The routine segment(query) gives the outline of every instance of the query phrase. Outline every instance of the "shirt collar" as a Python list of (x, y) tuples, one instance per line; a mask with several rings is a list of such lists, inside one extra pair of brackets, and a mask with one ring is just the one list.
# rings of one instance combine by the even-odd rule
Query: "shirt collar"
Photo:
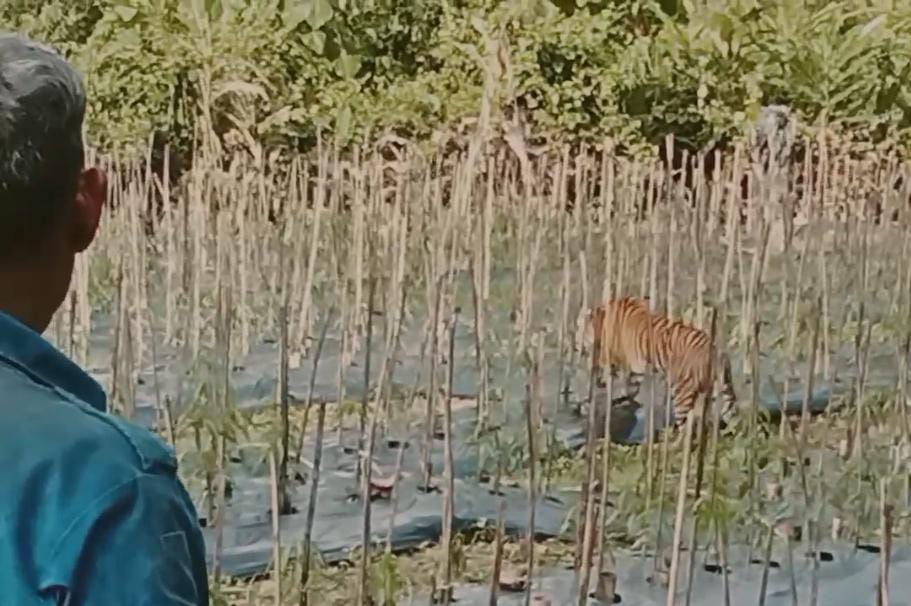
[(106, 411), (106, 395), (101, 385), (55, 347), (40, 334), (20, 322), (10, 315), (0, 311), (0, 360), (11, 364), (38, 382), (67, 392), (102, 412)]

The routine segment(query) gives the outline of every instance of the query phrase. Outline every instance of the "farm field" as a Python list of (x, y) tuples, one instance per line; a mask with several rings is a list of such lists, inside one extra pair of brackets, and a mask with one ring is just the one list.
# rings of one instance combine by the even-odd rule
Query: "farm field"
[[(311, 160), (290, 159), (287, 172), (242, 164), (191, 170), (162, 211), (151, 211), (142, 168), (111, 165), (120, 182), (100, 239), (79, 267), (71, 296), (50, 330), (56, 342), (106, 383), (117, 411), (152, 426), (175, 445), (205, 526), (214, 579), (227, 603), (297, 603), (307, 544), (311, 547), (310, 598), (352, 604), (361, 592), (400, 604), (451, 584), (460, 602), (486, 603), (493, 561), (501, 555), (501, 599), (528, 590), (565, 604), (583, 580), (571, 570), (587, 557), (592, 592), (601, 569), (617, 574), (617, 594), (638, 603), (662, 603), (674, 568), (677, 593), (738, 603), (766, 587), (766, 604), (790, 601), (792, 586), (805, 601), (813, 586), (822, 602), (854, 590), (859, 600), (876, 588), (882, 560), (889, 560), (895, 603), (900, 603), (909, 493), (907, 377), (911, 268), (904, 263), (911, 237), (902, 164), (888, 159), (851, 159), (832, 152), (824, 163), (793, 168), (789, 181), (766, 176), (740, 151), (707, 179), (695, 163), (683, 169), (692, 184), (671, 178), (659, 162), (633, 162), (594, 150), (545, 154), (520, 162), (506, 154), (472, 161), (477, 139), (465, 153), (428, 156), (401, 142), (346, 161), (329, 148)], [(611, 445), (586, 441), (590, 410), (602, 436), (608, 393), (592, 381), (584, 312), (610, 293), (648, 295), (658, 308), (709, 329), (715, 309), (717, 341), (731, 357), (739, 412), (730, 427), (688, 447), (665, 440), (665, 426), (665, 392), (660, 375), (649, 375), (635, 399), (623, 397), (621, 381), (612, 381)], [(590, 507), (590, 532), (578, 513)], [(373, 548), (363, 569), (365, 535)]]

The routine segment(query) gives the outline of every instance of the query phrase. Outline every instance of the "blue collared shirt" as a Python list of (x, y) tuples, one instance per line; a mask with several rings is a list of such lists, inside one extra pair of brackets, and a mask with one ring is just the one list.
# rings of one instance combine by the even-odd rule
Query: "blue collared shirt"
[(177, 464), (173, 452), (153, 434), (106, 412), (106, 398), (101, 386), (36, 332), (0, 311), (0, 541), (0, 605), (29, 606), (201, 606), (209, 604), (204, 543), (194, 505), (176, 474)]

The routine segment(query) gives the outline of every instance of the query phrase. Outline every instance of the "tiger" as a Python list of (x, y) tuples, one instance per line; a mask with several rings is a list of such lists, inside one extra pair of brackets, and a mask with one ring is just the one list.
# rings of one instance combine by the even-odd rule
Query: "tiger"
[(593, 369), (598, 377), (602, 367), (607, 366), (613, 374), (617, 368), (625, 368), (630, 373), (628, 388), (636, 392), (643, 374), (647, 371), (649, 364), (649, 352), (652, 348), (650, 341), (652, 334), (648, 331), (621, 331), (607, 330), (614, 326), (648, 326), (650, 311), (646, 302), (641, 299), (630, 297), (609, 301), (607, 305), (600, 305), (591, 310), (587, 329), (591, 330), (593, 346)]
[[(709, 373), (713, 348), (710, 337), (702, 330), (678, 320), (652, 313), (647, 300), (633, 296), (611, 300), (592, 309), (589, 315), (589, 325), (593, 338), (593, 370), (597, 375), (602, 367), (608, 366), (612, 372), (618, 367), (628, 369), (633, 389), (650, 366), (665, 373), (674, 398), (674, 427), (679, 429), (686, 421), (689, 414), (695, 410), (700, 396), (711, 393), (713, 381)], [(722, 406), (720, 417), (722, 424), (727, 424), (735, 408), (736, 396), (733, 385), (730, 361), (726, 353), (719, 355), (722, 377)]]

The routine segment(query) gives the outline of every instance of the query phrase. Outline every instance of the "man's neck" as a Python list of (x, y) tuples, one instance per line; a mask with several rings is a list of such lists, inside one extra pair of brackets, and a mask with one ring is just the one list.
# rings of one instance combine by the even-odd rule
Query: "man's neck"
[(45, 287), (47, 283), (41, 272), (33, 268), (7, 267), (0, 265), (0, 310), (41, 334), (45, 331), (53, 316), (55, 307), (47, 295)]

